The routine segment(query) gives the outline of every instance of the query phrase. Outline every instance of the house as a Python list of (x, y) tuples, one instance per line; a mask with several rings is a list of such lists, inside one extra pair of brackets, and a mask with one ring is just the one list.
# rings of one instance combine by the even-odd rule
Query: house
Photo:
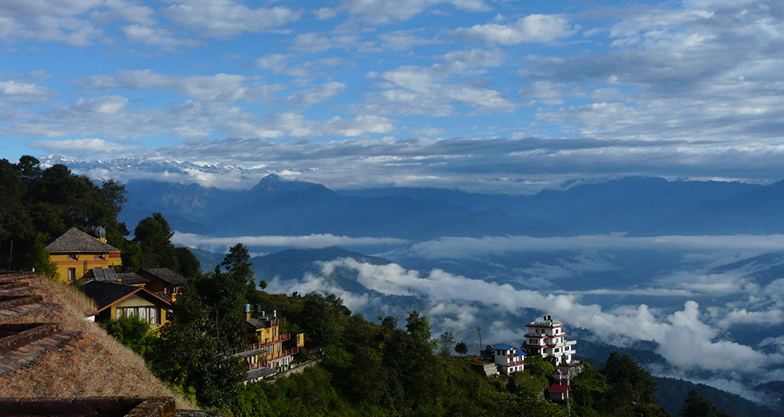
[(187, 278), (177, 273), (166, 268), (147, 268), (134, 273), (123, 273), (117, 274), (117, 280), (125, 284), (141, 286), (152, 292), (157, 294), (163, 298), (169, 298), (172, 302), (176, 300), (180, 287), (184, 285), (188, 282)]
[(265, 312), (261, 311), (259, 316), (254, 318), (250, 305), (245, 305), (244, 312), (246, 326), (254, 342), (243, 351), (234, 355), (244, 359), (248, 365), (248, 371), (261, 368), (269, 368), (276, 372), (284, 371), (290, 368), (293, 356), (299, 353), (299, 349), (304, 346), (304, 334), (300, 333), (294, 335), (294, 347), (286, 349), (283, 343), (292, 339), (292, 333), (281, 333), (281, 326), (286, 323), (286, 319), (277, 317), (276, 310), (271, 317), (266, 316)]
[(526, 333), (524, 337), (523, 349), (529, 354), (534, 355), (540, 355), (544, 359), (550, 358), (553, 363), (557, 365), (565, 364), (567, 365), (573, 362), (572, 358), (576, 351), (573, 347), (577, 342), (573, 340), (566, 340), (567, 335), (564, 331), (563, 324), (554, 321), (551, 316), (547, 315), (541, 320), (532, 322), (526, 325)]
[(569, 385), (563, 385), (553, 384), (548, 389), (548, 396), (550, 400), (559, 401), (567, 401), (570, 395), (569, 394), (571, 389)]
[(93, 270), (105, 269), (122, 265), (120, 250), (106, 243), (105, 230), (101, 227), (91, 228), (92, 235), (75, 228), (70, 229), (60, 236), (49, 243), (50, 259), (57, 267), (57, 271), (60, 277), (68, 283), (72, 283), (84, 277)]
[(493, 353), (494, 361), (499, 373), (506, 375), (510, 375), (516, 372), (520, 372), (524, 370), (524, 358), (526, 354), (521, 350), (517, 349), (512, 346), (506, 345), (495, 345), (493, 348)]
[(121, 317), (136, 316), (148, 322), (152, 328), (157, 328), (167, 323), (167, 316), (171, 303), (143, 287), (112, 282), (98, 281), (86, 282), (84, 289), (85, 295), (95, 301), (98, 311), (95, 321), (102, 321), (115, 320)]

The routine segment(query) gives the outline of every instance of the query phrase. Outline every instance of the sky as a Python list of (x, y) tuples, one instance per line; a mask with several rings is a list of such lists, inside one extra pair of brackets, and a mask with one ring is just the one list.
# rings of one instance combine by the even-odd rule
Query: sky
[(782, 131), (784, 115), (783, 3), (771, 0), (708, 0), (654, 1), (364, 0), (301, 1), (275, 0), (7, 0), (0, 5), (0, 157), (15, 160), (24, 154), (39, 156), (55, 154), (79, 160), (137, 157), (208, 164), (234, 164), (254, 172), (277, 172), (342, 188), (381, 185), (465, 186), (474, 189), (505, 187), (512, 191), (534, 184), (556, 184), (576, 179), (634, 175), (770, 182), (784, 178)]

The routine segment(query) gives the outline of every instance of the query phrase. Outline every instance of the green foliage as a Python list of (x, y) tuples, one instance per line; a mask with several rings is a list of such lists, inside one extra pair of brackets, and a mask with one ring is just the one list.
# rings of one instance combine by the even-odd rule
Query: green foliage
[(611, 353), (608, 359), (603, 373), (610, 387), (599, 410), (610, 415), (624, 416), (628, 415), (651, 416), (663, 416), (668, 414), (657, 406), (655, 398), (656, 384), (649, 372), (642, 368), (632, 357), (627, 354)]
[(461, 355), (465, 355), (468, 351), (468, 347), (467, 345), (464, 341), (460, 341), (462, 342), (457, 343), (454, 348), (455, 352)]
[[(230, 276), (240, 285), (246, 287), (245, 292), (245, 296), (252, 305), (258, 303), (260, 299), (257, 295), (256, 289), (255, 274), (250, 259), (250, 255), (248, 249), (242, 243), (238, 243), (230, 248), (229, 252), (224, 259), (216, 269), (216, 271), (220, 269), (227, 271)], [(266, 282), (264, 282), (262, 288), (266, 288)]]
[(718, 409), (713, 403), (699, 395), (695, 390), (689, 392), (688, 396), (684, 402), (683, 408), (679, 414), (680, 417), (731, 417), (730, 414)]
[[(44, 170), (40, 168), (38, 159), (24, 155), (16, 165), (4, 159), (0, 160), (0, 196), (4, 197), (0, 208), (0, 267), (16, 270), (32, 265), (30, 257), (20, 255), (40, 251), (39, 234), (43, 234), (43, 241), (58, 236), (73, 226), (85, 231), (88, 226), (100, 225), (106, 229), (110, 244), (120, 245), (128, 233), (124, 225), (116, 221), (125, 200), (125, 187), (113, 181), (106, 182), (99, 186), (86, 177), (73, 175), (66, 166), (58, 164)], [(43, 266), (38, 262), (37, 271)]]
[(50, 261), (50, 252), (45, 242), (45, 237), (42, 233), (38, 233), (34, 242), (27, 255), (26, 265), (28, 269), (36, 271), (39, 274), (53, 280), (59, 280), (59, 275), (56, 264)]
[(537, 355), (528, 355), (525, 360), (526, 360), (525, 368), (531, 376), (539, 381), (543, 384), (548, 385), (548, 381), (555, 374), (555, 367), (550, 362), (543, 360), (541, 356)]
[(149, 324), (145, 321), (135, 316), (123, 317), (116, 320), (112, 320), (100, 325), (105, 329), (108, 334), (112, 336), (121, 343), (140, 355), (147, 358), (152, 352), (157, 338), (151, 333)]
[(140, 253), (139, 260), (141, 268), (167, 268), (174, 271), (179, 271), (178, 259), (176, 255), (174, 247), (170, 240), (173, 234), (168, 222), (161, 213), (154, 213), (152, 217), (145, 218), (139, 222), (134, 231), (134, 241), (140, 246)]
[(188, 278), (193, 278), (199, 275), (201, 268), (201, 264), (197, 257), (188, 248), (182, 247), (177, 247), (175, 250), (175, 255), (177, 259), (179, 268), (179, 273)]
[(169, 316), (171, 324), (161, 329), (159, 341), (152, 355), (152, 370), (160, 378), (171, 385), (178, 386), (185, 392), (193, 392), (198, 403), (203, 406), (213, 408), (222, 408), (231, 405), (240, 390), (240, 384), (245, 378), (245, 369), (239, 360), (226, 359), (226, 355), (233, 352), (232, 342), (237, 342), (242, 339), (242, 323), (239, 307), (223, 313), (220, 308), (232, 303), (233, 295), (228, 293), (232, 290), (211, 293), (223, 284), (234, 283), (232, 279), (222, 274), (213, 274), (190, 281), (183, 289)]
[(447, 356), (450, 355), (452, 350), (455, 345), (455, 340), (454, 335), (450, 332), (445, 332), (440, 336), (438, 341), (439, 345), (438, 352), (441, 355)]
[(595, 408), (604, 403), (604, 396), (610, 388), (607, 383), (606, 378), (599, 370), (587, 363), (584, 363), (584, 369), (582, 373), (572, 381), (572, 392), (575, 408), (579, 415), (590, 416), (597, 415)]
[(319, 346), (327, 347), (335, 345), (338, 343), (341, 337), (343, 328), (342, 322), (351, 313), (343, 305), (342, 300), (333, 294), (324, 295), (316, 292), (311, 292), (304, 296), (301, 312), (297, 318), (297, 321), (305, 332), (312, 343)]

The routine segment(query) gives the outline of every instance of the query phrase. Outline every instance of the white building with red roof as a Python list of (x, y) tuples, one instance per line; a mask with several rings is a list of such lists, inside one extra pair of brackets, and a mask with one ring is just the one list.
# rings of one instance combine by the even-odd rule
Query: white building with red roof
[(526, 332), (522, 347), (528, 354), (535, 355), (540, 355), (543, 359), (552, 358), (556, 365), (568, 364), (572, 363), (572, 358), (576, 353), (574, 346), (577, 342), (573, 340), (566, 340), (567, 335), (564, 330), (563, 324), (553, 320), (552, 316), (546, 315), (543, 319), (532, 322), (526, 325)]

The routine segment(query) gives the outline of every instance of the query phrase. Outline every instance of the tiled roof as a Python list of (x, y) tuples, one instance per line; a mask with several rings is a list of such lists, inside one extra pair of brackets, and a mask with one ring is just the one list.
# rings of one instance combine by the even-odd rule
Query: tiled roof
[(118, 279), (120, 279), (122, 283), (132, 285), (140, 284), (144, 284), (152, 282), (152, 278), (145, 277), (136, 273), (130, 272), (132, 273), (121, 273), (117, 274)]
[(84, 291), (86, 296), (94, 300), (98, 307), (99, 311), (119, 300), (143, 289), (143, 288), (130, 285), (107, 282), (91, 281), (84, 285)]
[(162, 303), (169, 304), (168, 302), (143, 287), (110, 282), (92, 281), (84, 285), (84, 291), (87, 296), (95, 301), (98, 307), (99, 312), (109, 306), (135, 293), (146, 293), (149, 299), (159, 299)]
[(93, 237), (73, 227), (51, 242), (48, 246), (50, 253), (104, 253), (120, 251), (120, 250)]
[(166, 282), (172, 285), (178, 286), (185, 285), (188, 281), (188, 279), (181, 275), (166, 268), (152, 268), (148, 269), (144, 269), (139, 272), (139, 274), (144, 276), (157, 278)]

